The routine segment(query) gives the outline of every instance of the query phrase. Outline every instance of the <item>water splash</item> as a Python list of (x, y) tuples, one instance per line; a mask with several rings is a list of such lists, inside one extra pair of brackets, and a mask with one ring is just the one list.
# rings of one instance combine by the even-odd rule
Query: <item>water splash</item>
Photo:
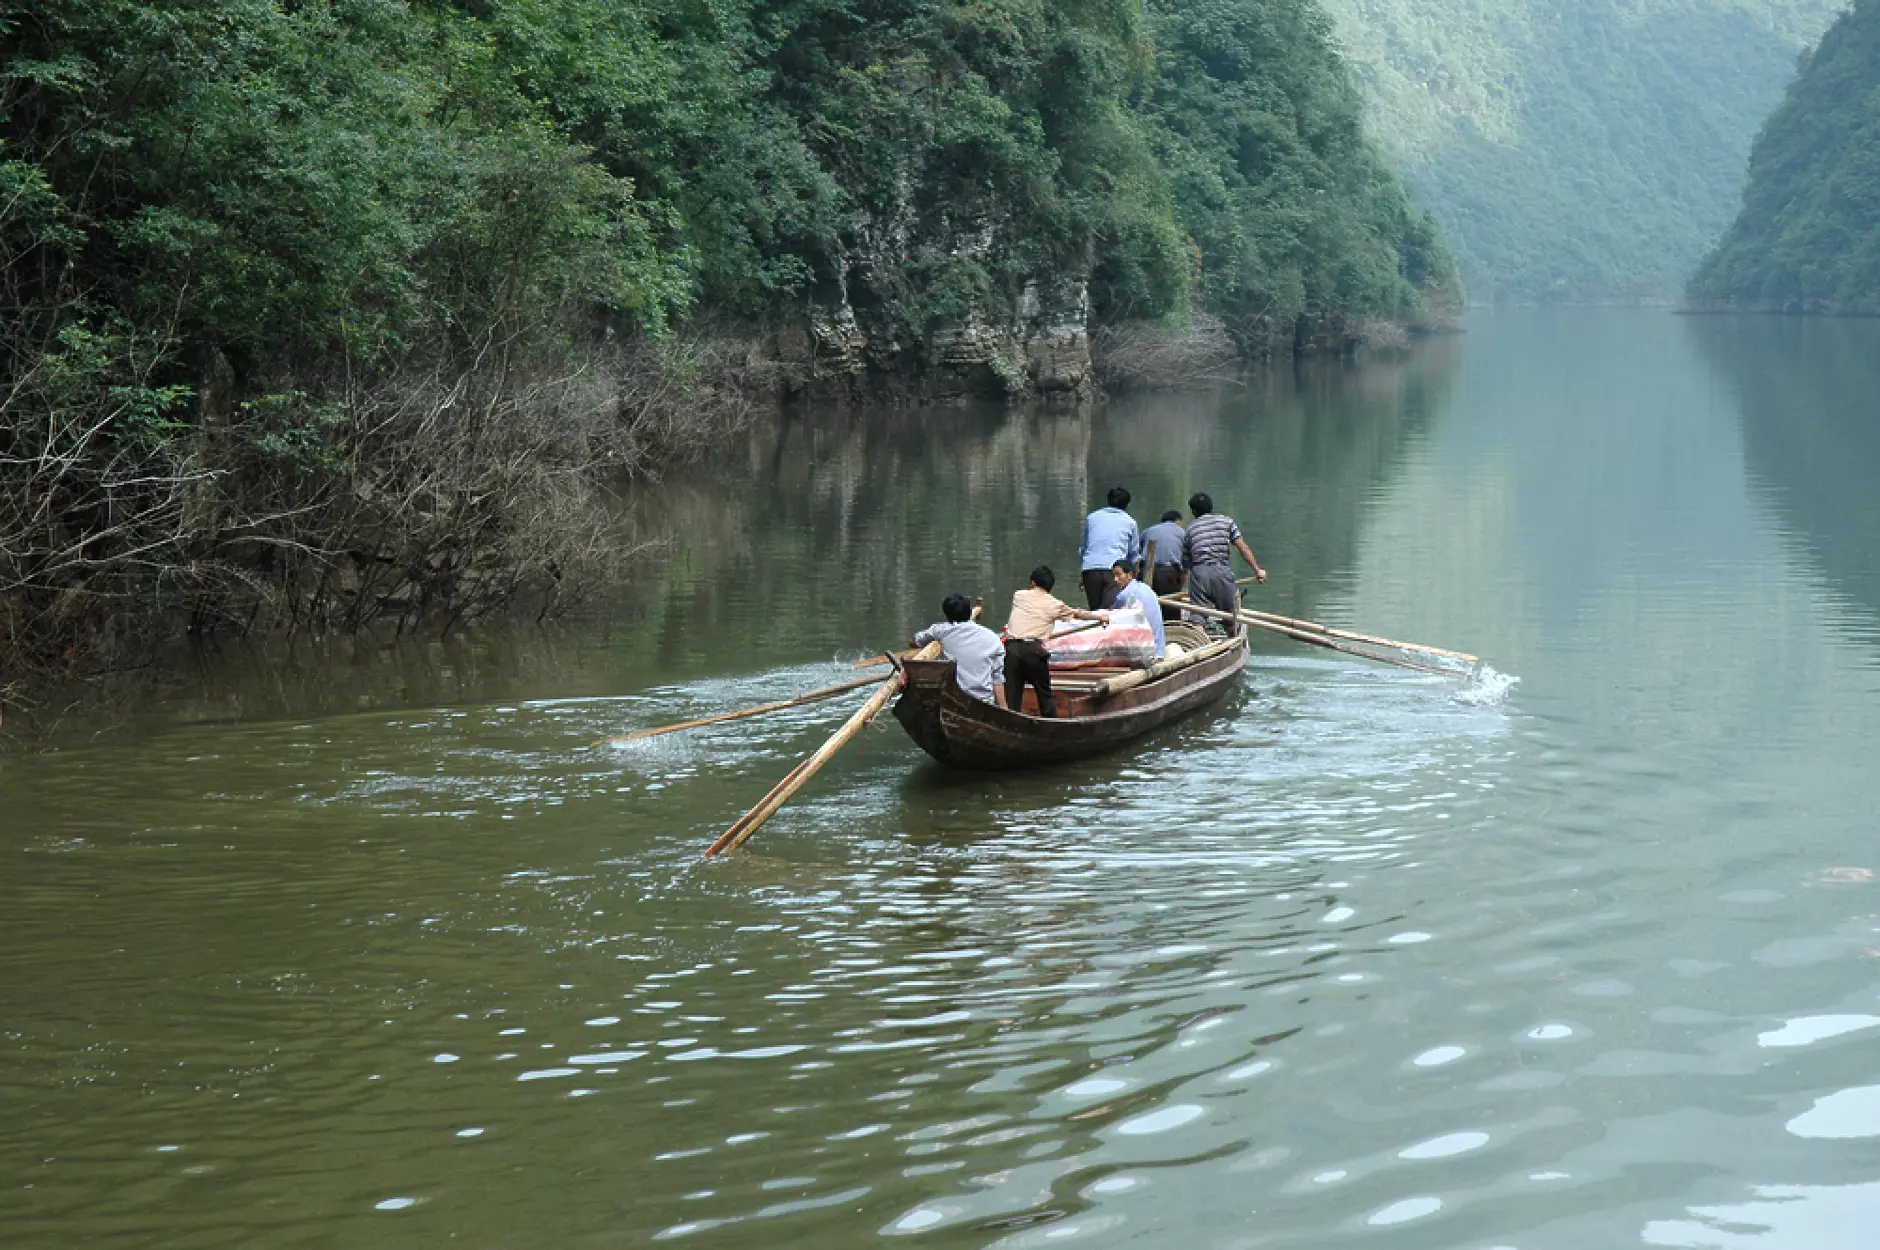
[(1468, 706), (1485, 707), (1496, 707), (1503, 705), (1512, 689), (1521, 682), (1519, 677), (1503, 673), (1484, 663), (1469, 682), (1454, 695), (1455, 701)]

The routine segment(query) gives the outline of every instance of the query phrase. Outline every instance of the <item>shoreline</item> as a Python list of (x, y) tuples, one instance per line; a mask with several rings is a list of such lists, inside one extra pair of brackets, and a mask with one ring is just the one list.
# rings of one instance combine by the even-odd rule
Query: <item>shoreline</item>
[[(210, 437), (193, 440), (207, 470), (202, 485), (176, 489), (177, 572), (96, 587), (0, 595), (0, 716), (117, 697), (119, 691), (186, 661), (190, 647), (242, 640), (267, 646), (416, 634), (445, 638), (477, 619), (546, 620), (572, 614), (628, 583), (668, 536), (636, 528), (619, 505), (644, 486), (722, 455), (756, 424), (810, 405), (895, 408), (992, 404), (1017, 408), (1101, 406), (1111, 394), (1196, 391), (1290, 359), (1351, 360), (1404, 354), (1423, 338), (1462, 332), (1454, 317), (1338, 318), (1278, 336), (1269, 325), (1235, 335), (1217, 318), (1197, 314), (1183, 327), (1141, 324), (1090, 329), (1042, 318), (972, 335), (936, 336), (940, 347), (914, 352), (898, 339), (872, 343), (856, 329), (831, 352), (810, 326), (705, 328), (659, 342), (593, 350), (574, 364), (500, 379), (434, 365), (422, 384), (395, 376), (352, 389), (336, 444), (347, 449), (349, 463), (304, 463), (289, 484), (314, 511), (255, 553), (237, 548), (260, 509), (249, 497), (283, 492)], [(204, 413), (235, 410), (239, 402), (212, 382), (202, 387)], [(464, 394), (483, 396), (465, 412)]]

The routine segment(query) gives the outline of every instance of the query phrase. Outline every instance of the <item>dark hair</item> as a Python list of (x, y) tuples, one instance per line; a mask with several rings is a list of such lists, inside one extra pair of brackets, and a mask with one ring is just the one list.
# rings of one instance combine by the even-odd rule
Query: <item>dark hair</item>
[(1133, 566), (1128, 562), (1124, 560), (1118, 560), (1113, 563), (1112, 568), (1113, 571), (1120, 570), (1133, 575)]
[(942, 609), (946, 620), (955, 623), (965, 622), (971, 619), (972, 605), (967, 596), (956, 592), (947, 596), (943, 602)]
[(1107, 495), (1107, 502), (1108, 506), (1120, 509), (1126, 509), (1130, 503), (1132, 498), (1131, 494), (1126, 488), (1119, 485), (1110, 489)]
[(1172, 522), (1180, 522), (1182, 515), (1179, 511), (1171, 509), (1163, 513), (1161, 517), (1161, 522), (1165, 523)]
[(1199, 517), (1211, 513), (1213, 509), (1213, 502), (1210, 496), (1204, 492), (1198, 492), (1190, 496), (1188, 503), (1190, 511), (1194, 516)]
[(1040, 565), (1031, 572), (1030, 579), (1037, 587), (1048, 592), (1052, 589), (1055, 583), (1055, 575), (1048, 566)]

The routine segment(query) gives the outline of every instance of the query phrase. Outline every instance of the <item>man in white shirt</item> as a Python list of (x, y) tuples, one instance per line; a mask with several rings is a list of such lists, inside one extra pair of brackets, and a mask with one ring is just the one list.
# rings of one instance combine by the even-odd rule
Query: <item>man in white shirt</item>
[(994, 687), (1003, 683), (1005, 647), (998, 635), (971, 619), (972, 604), (963, 594), (953, 593), (945, 599), (942, 606), (945, 619), (916, 634), (912, 641), (917, 648), (939, 641), (944, 656), (956, 663), (956, 682), (965, 693), (983, 702), (994, 703)]

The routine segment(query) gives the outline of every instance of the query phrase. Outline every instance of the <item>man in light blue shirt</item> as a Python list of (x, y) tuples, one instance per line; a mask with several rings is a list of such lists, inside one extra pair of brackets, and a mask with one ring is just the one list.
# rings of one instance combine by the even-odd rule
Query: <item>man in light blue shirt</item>
[(983, 702), (994, 703), (994, 687), (1004, 684), (1004, 644), (996, 634), (972, 620), (972, 604), (964, 595), (956, 592), (947, 596), (942, 605), (944, 620), (917, 633), (912, 640), (917, 648), (938, 641), (945, 657), (956, 662), (955, 681), (966, 694)]
[(1133, 565), (1120, 560), (1112, 565), (1112, 581), (1114, 592), (1113, 611), (1134, 607), (1142, 609), (1148, 621), (1155, 640), (1155, 659), (1159, 661), (1165, 657), (1166, 646), (1161, 606), (1151, 589), (1133, 577)]
[(1114, 594), (1110, 571), (1115, 561), (1127, 561), (1133, 568), (1141, 559), (1141, 540), (1137, 525), (1125, 510), (1131, 501), (1131, 493), (1125, 488), (1117, 485), (1107, 493), (1107, 506), (1089, 514), (1084, 524), (1080, 554), (1083, 584), (1091, 611), (1110, 607)]

